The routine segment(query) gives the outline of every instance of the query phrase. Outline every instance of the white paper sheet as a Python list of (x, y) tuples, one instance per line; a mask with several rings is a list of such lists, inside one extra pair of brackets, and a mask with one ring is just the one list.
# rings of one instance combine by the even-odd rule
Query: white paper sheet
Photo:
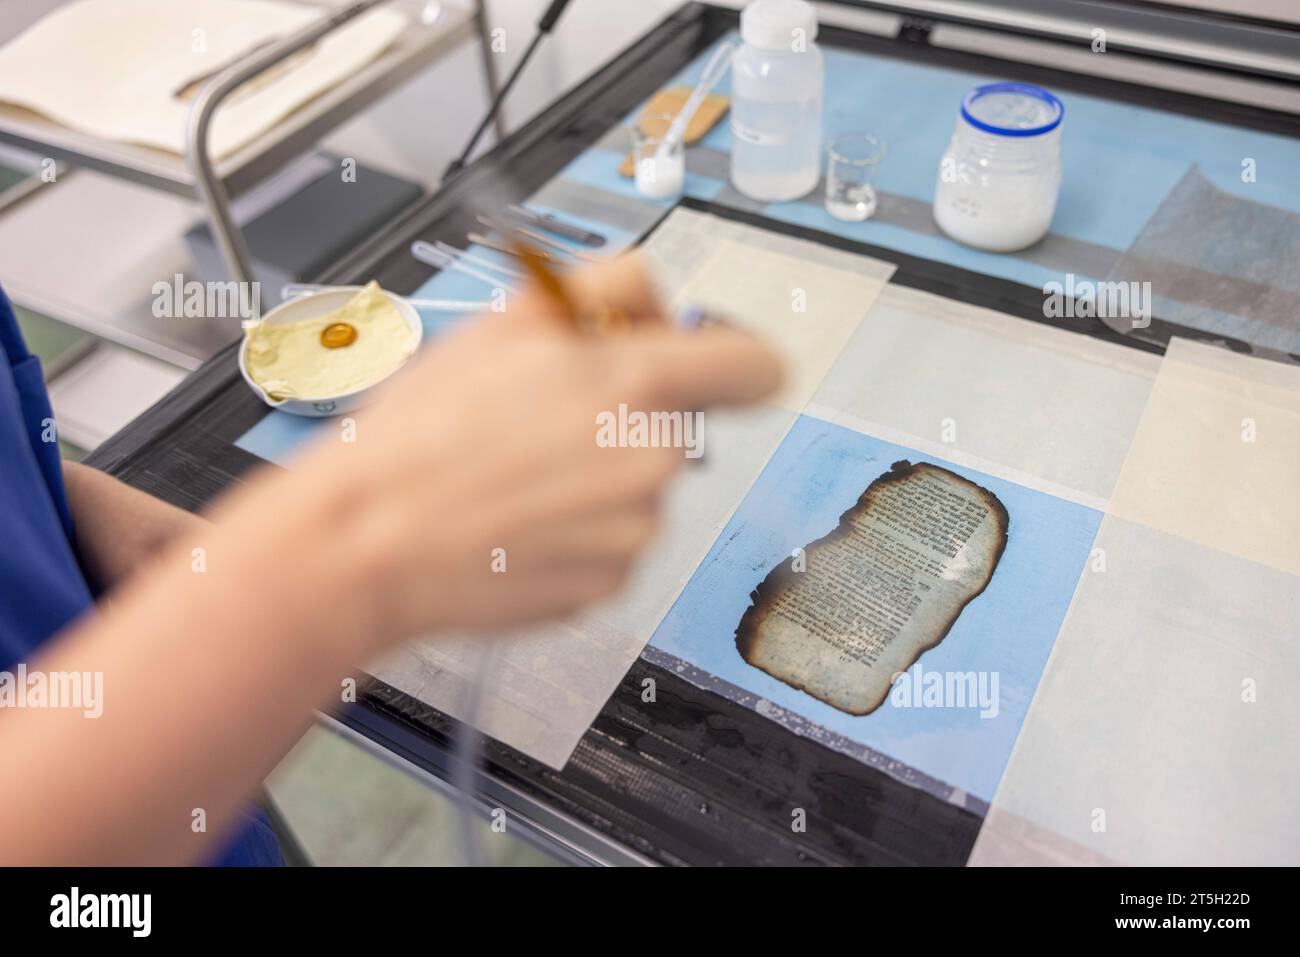
[(1300, 765), (1295, 760), (1300, 741), (1300, 547), (1300, 369), (1175, 338), (1163, 362), (1087, 568), (974, 851), (971, 864), (1086, 863), (1209, 865), (1300, 863)]
[[(59, 8), (0, 50), (0, 100), (38, 112), (67, 126), (109, 139), (183, 153), (189, 99), (180, 94), (196, 81), (214, 74), (254, 49), (300, 29), (323, 15), (322, 8), (277, 0), (80, 0)], [(406, 27), (404, 15), (380, 7), (339, 29), (272, 78), (255, 80), (231, 96), (218, 111), (209, 136), (212, 156), (223, 157), (251, 141), (304, 103), (349, 76), (379, 55)]]
[(1300, 708), (1300, 579), (1138, 524), (1108, 516), (1096, 541), (1105, 557), (1105, 571), (1086, 571), (970, 860), (970, 864), (1293, 865), (1300, 863), (1300, 764), (1296, 760)]
[(1300, 368), (1176, 338), (1170, 344), (1110, 509), (1114, 514), (1300, 576)]
[(1102, 508), (1111, 494), (1140, 419), (1160, 362), (1158, 356), (893, 284), (879, 298), (865, 322), (861, 324), (807, 410), (814, 415), (1091, 507)]

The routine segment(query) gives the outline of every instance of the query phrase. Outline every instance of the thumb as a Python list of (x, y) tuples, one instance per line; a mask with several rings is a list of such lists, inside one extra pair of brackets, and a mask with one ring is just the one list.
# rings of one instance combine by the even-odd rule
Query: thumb
[(515, 302), (507, 306), (506, 319), (516, 325), (551, 330), (576, 328), (560, 297), (569, 299), (581, 314), (608, 317), (606, 333), (624, 334), (630, 327), (644, 325), (667, 325), (666, 317), (643, 257), (635, 251), (600, 264), (562, 272), (548, 265), (544, 267), (553, 272), (553, 276), (545, 285), (559, 284), (563, 292), (549, 291), (541, 282), (531, 278)]

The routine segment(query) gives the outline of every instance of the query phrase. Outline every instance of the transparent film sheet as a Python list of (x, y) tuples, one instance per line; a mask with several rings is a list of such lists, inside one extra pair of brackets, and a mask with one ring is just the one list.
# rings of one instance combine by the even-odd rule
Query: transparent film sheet
[[(543, 626), (499, 642), (488, 673), (477, 724), (485, 733), (550, 766), (560, 769), (636, 658), (797, 417), (798, 412), (893, 274), (890, 264), (680, 208), (670, 213), (643, 246), (668, 304), (709, 306), (773, 341), (786, 358), (789, 381), (776, 401), (751, 410), (707, 412), (703, 424), (702, 459), (683, 470), (667, 501), (658, 538), (621, 594), (572, 620)], [(476, 662), (471, 640), (417, 642), (385, 658), (371, 673), (401, 690), (456, 717), (462, 716)]]
[(1300, 862), (1300, 766), (1294, 758), (1300, 745), (1300, 644), (1297, 640), (1300, 582), (1293, 576), (1124, 520), (1108, 517), (1038, 690), (969, 862), (973, 865), (1121, 864), (1126, 865), (1294, 865)]
[(551, 767), (560, 769), (640, 652), (747, 489), (794, 420), (795, 414), (772, 406), (750, 411), (710, 413), (706, 418), (703, 463), (683, 469), (665, 502), (658, 539), (640, 560), (631, 580), (618, 595), (575, 617), (499, 638), (432, 639), (409, 644), (367, 670), (383, 681), (459, 719), (465, 717), (465, 706), (483, 642), (494, 641), (477, 721), (480, 731)]

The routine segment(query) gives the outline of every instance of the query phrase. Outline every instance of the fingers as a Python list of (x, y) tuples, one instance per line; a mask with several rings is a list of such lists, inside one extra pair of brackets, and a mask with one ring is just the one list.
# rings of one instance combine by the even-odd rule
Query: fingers
[(532, 536), (540, 525), (548, 528), (547, 539), (582, 542), (593, 540), (592, 526), (598, 524), (611, 529), (625, 520), (607, 518), (621, 512), (627, 514), (626, 525), (618, 528), (612, 540), (616, 548), (625, 540), (624, 528), (632, 538), (652, 530), (661, 497), (685, 461), (681, 448), (655, 448), (592, 448), (591, 454), (556, 463), (533, 480), (516, 485), (499, 503), (495, 517), (503, 526)]
[(697, 410), (712, 406), (744, 404), (759, 400), (775, 392), (783, 380), (782, 364), (776, 352), (761, 340), (744, 332), (724, 327), (711, 327), (694, 332), (665, 329), (648, 330), (610, 345), (614, 362), (621, 363), (649, 394), (644, 397), (655, 409), (676, 410)]
[[(623, 413), (694, 412), (713, 405), (750, 403), (774, 392), (781, 380), (780, 359), (761, 339), (718, 325), (687, 332), (667, 325), (642, 262), (630, 257), (564, 276), (572, 297), (612, 305), (638, 322), (617, 338), (581, 335), (563, 328), (559, 303), (534, 287), (502, 315), (489, 315), (448, 335), (379, 404), (361, 431), (387, 457), (379, 503), (371, 508), (375, 555), (392, 553), (393, 602), (405, 634), (435, 625), (485, 627), (564, 614), (618, 588), (654, 534), (656, 506), (691, 452), (703, 452), (701, 423), (695, 416), (654, 423), (660, 441), (633, 440)], [(429, 569), (435, 569), (447, 588), (429, 589)], [(509, 563), (498, 568), (486, 559), (498, 548)], [(411, 421), (418, 422), (421, 441), (411, 441)]]
[(568, 274), (565, 279), (576, 297), (585, 302), (606, 305), (623, 313), (635, 322), (662, 325), (667, 323), (666, 315), (643, 257), (640, 253), (633, 251), (605, 263)]
[[(634, 252), (602, 264), (565, 274), (562, 281), (578, 303), (615, 309), (632, 320), (636, 328), (633, 335), (612, 340), (612, 361), (645, 386), (645, 399), (664, 409), (692, 410), (714, 405), (742, 404), (762, 399), (776, 390), (782, 379), (781, 363), (776, 353), (754, 336), (720, 325), (689, 332), (671, 329), (642, 256)], [(560, 304), (535, 286), (510, 312), (508, 321), (553, 329), (565, 321)]]
[[(583, 308), (591, 311), (614, 310), (635, 325), (665, 325), (667, 320), (652, 280), (640, 254), (633, 252), (602, 263), (556, 274), (571, 297)], [(555, 330), (568, 328), (569, 320), (559, 303), (533, 282), (529, 282), (522, 297), (506, 311), (505, 319), (515, 324)]]
[(531, 560), (538, 569), (558, 563), (608, 560), (630, 562), (652, 541), (658, 527), (658, 501), (652, 497), (628, 505), (602, 509), (578, 516), (572, 520), (559, 522), (534, 536), (532, 541), (520, 543), (513, 551), (519, 558), (519, 567), (528, 568)]

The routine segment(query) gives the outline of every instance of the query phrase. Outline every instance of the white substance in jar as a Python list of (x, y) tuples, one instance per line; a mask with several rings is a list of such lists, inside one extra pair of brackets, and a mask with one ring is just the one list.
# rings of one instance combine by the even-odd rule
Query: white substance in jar
[(682, 192), (685, 174), (684, 165), (684, 155), (681, 149), (657, 151), (653, 147), (643, 156), (637, 160), (635, 172), (635, 184), (639, 194), (652, 198), (669, 198), (677, 196)]
[(936, 222), (945, 233), (963, 244), (992, 251), (1005, 252), (1026, 248), (1047, 234), (1056, 206), (1061, 178), (1059, 146), (1063, 105), (1047, 91), (1027, 84), (997, 83), (977, 88), (966, 96), (951, 142), (941, 161), (933, 208)]

